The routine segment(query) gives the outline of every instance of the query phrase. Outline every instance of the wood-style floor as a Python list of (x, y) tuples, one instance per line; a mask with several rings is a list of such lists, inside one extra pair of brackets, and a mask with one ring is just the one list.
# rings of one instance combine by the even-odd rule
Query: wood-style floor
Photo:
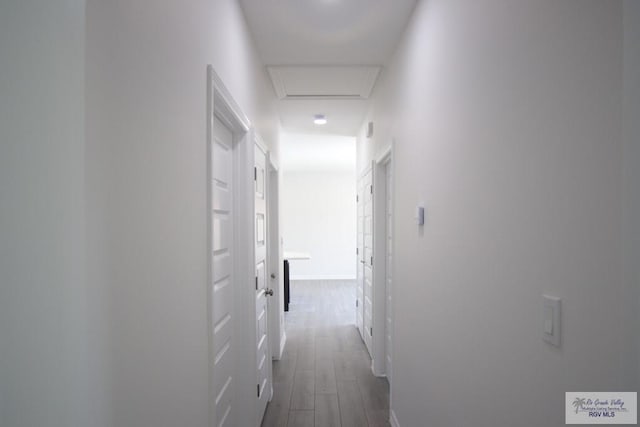
[(355, 281), (292, 281), (290, 311), (285, 316), (287, 342), (283, 357), (280, 361), (273, 361), (273, 377), (274, 397), (268, 405), (262, 427), (312, 427), (339, 426), (346, 427), (389, 426), (389, 389), (387, 379), (374, 377), (370, 368), (371, 360), (355, 326)]

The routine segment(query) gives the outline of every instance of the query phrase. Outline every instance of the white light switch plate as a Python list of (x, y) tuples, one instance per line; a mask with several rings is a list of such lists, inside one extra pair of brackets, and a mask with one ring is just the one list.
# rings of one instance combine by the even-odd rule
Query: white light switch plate
[(416, 208), (415, 220), (416, 220), (417, 225), (421, 226), (424, 225), (425, 212), (425, 208), (422, 206), (418, 205)]
[(543, 340), (557, 347), (560, 347), (560, 335), (561, 327), (560, 322), (561, 316), (561, 301), (559, 298), (547, 295), (543, 295)]

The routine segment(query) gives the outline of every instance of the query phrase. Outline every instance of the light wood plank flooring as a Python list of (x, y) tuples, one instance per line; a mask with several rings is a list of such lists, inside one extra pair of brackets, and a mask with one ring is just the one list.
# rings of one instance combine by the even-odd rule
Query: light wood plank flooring
[(300, 426), (321, 427), (337, 426), (348, 427), (389, 426), (389, 388), (386, 379), (373, 376), (370, 367), (371, 361), (355, 326), (355, 281), (291, 281), (290, 311), (285, 314), (287, 342), (283, 357), (280, 361), (273, 361), (274, 397), (268, 405), (262, 427), (296, 427)]

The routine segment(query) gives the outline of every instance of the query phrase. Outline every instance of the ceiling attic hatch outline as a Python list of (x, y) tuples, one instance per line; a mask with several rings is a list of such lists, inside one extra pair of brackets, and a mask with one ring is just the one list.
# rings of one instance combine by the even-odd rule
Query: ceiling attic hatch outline
[(350, 100), (364, 100), (369, 98), (374, 87), (381, 68), (380, 66), (268, 66), (267, 69), (271, 78), (276, 94), (280, 100), (325, 99)]
[(280, 99), (284, 100), (309, 99), (335, 99), (339, 100), (346, 99), (359, 99), (357, 100), (367, 99), (358, 94), (347, 94), (343, 95), (331, 94), (309, 94), (307, 95), (286, 95)]

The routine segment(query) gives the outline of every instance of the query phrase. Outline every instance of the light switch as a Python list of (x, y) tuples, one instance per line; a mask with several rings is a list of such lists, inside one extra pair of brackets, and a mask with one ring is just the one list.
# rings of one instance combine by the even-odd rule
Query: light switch
[(543, 295), (543, 340), (557, 347), (560, 347), (560, 314), (561, 300), (556, 297), (545, 295)]
[(417, 225), (421, 226), (424, 225), (424, 207), (422, 206), (418, 206), (417, 205), (416, 210), (415, 218)]
[(545, 310), (544, 331), (545, 334), (553, 335), (553, 310), (549, 308), (546, 307)]

